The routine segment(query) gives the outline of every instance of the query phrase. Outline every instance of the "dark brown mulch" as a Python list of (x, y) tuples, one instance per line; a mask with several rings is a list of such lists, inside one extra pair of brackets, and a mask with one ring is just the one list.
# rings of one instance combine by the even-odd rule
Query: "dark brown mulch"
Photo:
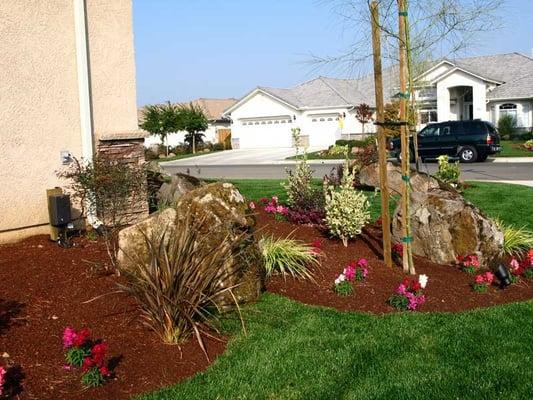
[[(387, 268), (382, 261), (381, 231), (379, 227), (367, 226), (361, 236), (344, 247), (340, 240), (329, 239), (314, 227), (275, 221), (272, 216), (260, 210), (257, 215), (257, 224), (260, 234), (278, 237), (290, 237), (311, 243), (316, 239), (321, 239), (324, 258), (320, 267), (314, 270), (315, 282), (275, 276), (267, 282), (267, 290), (307, 304), (326, 306), (341, 310), (360, 311), (380, 314), (396, 311), (386, 302), (405, 276), (400, 265), (396, 265), (393, 269)], [(425, 274), (430, 278), (425, 292), (428, 300), (418, 309), (422, 312), (455, 312), (513, 302), (527, 300), (533, 298), (533, 281), (524, 280), (502, 291), (495, 284), (485, 293), (480, 294), (473, 292), (470, 285), (474, 277), (463, 272), (454, 266), (434, 264), (420, 257), (415, 257), (415, 265), (417, 274)], [(362, 256), (369, 261), (369, 276), (363, 283), (356, 283), (355, 293), (347, 297), (339, 296), (332, 291), (333, 282), (351, 260), (357, 261)]]
[[(182, 354), (177, 346), (165, 345), (154, 332), (140, 324), (132, 299), (122, 294), (108, 294), (116, 291), (120, 279), (110, 275), (104, 276), (96, 271), (108, 259), (103, 245), (82, 239), (75, 240), (76, 246), (70, 249), (64, 249), (49, 241), (46, 236), (37, 236), (15, 244), (0, 246), (0, 355), (5, 352), (10, 356), (0, 360), (0, 364), (11, 364), (12, 381), (20, 386), (9, 388), (14, 398), (27, 399), (127, 399), (134, 395), (175, 383), (206, 368), (209, 364), (197, 343), (192, 340), (182, 346)], [(93, 338), (107, 340), (115, 379), (98, 388), (85, 390), (81, 387), (79, 371), (67, 371), (63, 369), (64, 362), (61, 338), (63, 329), (67, 326), (78, 328), (87, 327), (91, 330)], [(225, 350), (226, 341), (207, 340), (209, 354), (212, 361)]]

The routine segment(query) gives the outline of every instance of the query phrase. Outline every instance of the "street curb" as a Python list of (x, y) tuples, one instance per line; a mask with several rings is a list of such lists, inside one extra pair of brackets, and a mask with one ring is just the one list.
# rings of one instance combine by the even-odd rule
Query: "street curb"
[(508, 180), (484, 180), (476, 179), (474, 180), (470, 179), (467, 181), (478, 182), (497, 183), (501, 183), (519, 185), (529, 187), (533, 187), (533, 181), (529, 180), (514, 181)]
[(496, 157), (492, 158), (488, 158), (487, 161), (495, 163), (533, 163), (533, 157)]

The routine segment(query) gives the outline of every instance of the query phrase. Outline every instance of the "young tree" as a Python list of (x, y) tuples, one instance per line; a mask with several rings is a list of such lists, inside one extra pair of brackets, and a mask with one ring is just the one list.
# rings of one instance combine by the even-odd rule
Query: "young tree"
[(373, 120), (373, 112), (368, 104), (364, 103), (362, 103), (355, 107), (356, 113), (356, 119), (361, 123), (362, 127), (362, 132), (364, 138), (365, 130), (365, 125)]
[[(386, 123), (390, 123), (390, 125), (385, 125), (383, 128), (386, 135), (392, 137), (396, 137), (400, 135), (400, 125), (394, 125), (394, 123), (398, 123), (400, 120), (399, 114), (400, 114), (400, 102), (396, 100), (388, 103), (384, 106), (384, 120)], [(409, 104), (408, 117), (409, 126), (413, 127), (417, 125), (417, 113), (415, 108)]]
[(196, 151), (196, 144), (202, 142), (204, 136), (203, 132), (208, 128), (208, 120), (202, 108), (192, 103), (180, 106), (180, 114), (179, 121), (180, 130), (184, 130), (188, 132), (185, 136), (185, 143), (191, 148), (194, 154)]
[(166, 146), (166, 155), (169, 155), (167, 137), (169, 133), (180, 131), (180, 108), (169, 101), (162, 105), (149, 105), (144, 108), (143, 122), (140, 125), (141, 128), (160, 138), (162, 143)]

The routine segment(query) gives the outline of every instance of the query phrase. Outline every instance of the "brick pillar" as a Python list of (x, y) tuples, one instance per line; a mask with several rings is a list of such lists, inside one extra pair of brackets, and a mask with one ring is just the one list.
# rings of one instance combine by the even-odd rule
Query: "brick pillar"
[[(144, 139), (143, 135), (138, 133), (134, 134), (114, 134), (101, 136), (97, 145), (97, 151), (98, 155), (110, 159), (133, 165), (141, 165), (145, 163), (144, 146)], [(132, 202), (130, 208), (125, 211), (125, 221), (130, 224), (133, 224), (141, 221), (147, 217), (149, 213), (148, 200), (148, 194), (145, 199)]]

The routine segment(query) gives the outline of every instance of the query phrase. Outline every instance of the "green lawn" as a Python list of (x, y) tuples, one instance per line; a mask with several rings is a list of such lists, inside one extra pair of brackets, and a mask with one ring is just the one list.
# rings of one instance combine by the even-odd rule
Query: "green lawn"
[(519, 147), (525, 141), (501, 141), (500, 143), (502, 147), (502, 151), (499, 153), (492, 156), (496, 157), (533, 157), (533, 151), (529, 151), (523, 148)]
[[(232, 337), (227, 350), (207, 371), (177, 385), (139, 397), (146, 400), (179, 399), (439, 399), (529, 399), (533, 390), (533, 331), (530, 327), (533, 319), (533, 301), (513, 304), (462, 313), (404, 313), (382, 316), (345, 312), (303, 305), (277, 295), (266, 293), (258, 303), (243, 308), (248, 334), (240, 332), (238, 319), (231, 315), (224, 322), (224, 328)], [(533, 195), (533, 189), (508, 185), (476, 183), (466, 191), (466, 197), (477, 204), (489, 214), (503, 219), (508, 223), (533, 226), (533, 216), (528, 212)], [(246, 196), (256, 199), (277, 194), (284, 199), (279, 180), (234, 181)], [(373, 213), (377, 215), (378, 209), (374, 204)], [(376, 205), (379, 199), (371, 197)]]

